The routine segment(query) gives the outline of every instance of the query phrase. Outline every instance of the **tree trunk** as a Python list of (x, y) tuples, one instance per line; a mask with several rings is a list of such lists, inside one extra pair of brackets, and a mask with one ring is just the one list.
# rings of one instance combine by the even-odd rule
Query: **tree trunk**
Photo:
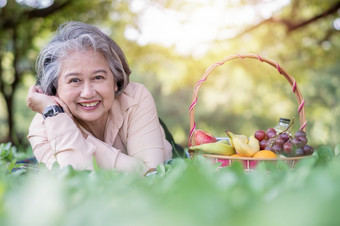
[(7, 120), (8, 118), (8, 134), (6, 139), (5, 137), (5, 142), (11, 142), (13, 143), (15, 139), (14, 129), (14, 125), (13, 108), (13, 104), (12, 106), (13, 100), (13, 96), (11, 95), (7, 96), (5, 96), (6, 107), (8, 115)]

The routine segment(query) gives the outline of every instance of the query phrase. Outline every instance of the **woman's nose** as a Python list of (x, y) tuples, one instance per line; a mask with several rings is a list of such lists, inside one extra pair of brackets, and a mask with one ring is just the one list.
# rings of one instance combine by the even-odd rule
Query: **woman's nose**
[(95, 96), (96, 93), (95, 88), (91, 82), (85, 82), (82, 88), (81, 95), (82, 98), (90, 98), (94, 96)]

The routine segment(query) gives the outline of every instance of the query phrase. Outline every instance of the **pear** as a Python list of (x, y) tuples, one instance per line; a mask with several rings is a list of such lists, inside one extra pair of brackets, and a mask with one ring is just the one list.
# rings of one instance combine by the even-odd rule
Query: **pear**
[(246, 136), (242, 135), (234, 134), (231, 132), (227, 132), (228, 135), (230, 139), (230, 141), (233, 146), (238, 154), (245, 157), (251, 157), (257, 152), (261, 149), (260, 148), (259, 142), (253, 135), (249, 137), (249, 140)]
[(194, 131), (194, 137), (195, 145), (198, 145), (206, 143), (215, 143), (217, 141), (216, 137), (215, 137), (211, 134), (205, 131), (198, 129)]
[[(244, 135), (237, 135), (230, 132), (227, 133), (229, 138), (229, 141), (232, 147), (233, 146), (235, 149), (235, 146), (233, 142), (233, 139), (232, 139), (230, 134), (232, 134), (233, 135), (239, 137), (237, 138), (243, 141), (241, 142), (248, 143), (248, 138)], [(228, 133), (229, 133), (230, 133), (229, 135)]]
[(230, 156), (236, 153), (234, 148), (224, 141), (217, 141), (219, 142), (212, 143), (208, 143), (192, 146), (188, 149), (195, 151), (200, 151), (212, 154), (225, 155)]

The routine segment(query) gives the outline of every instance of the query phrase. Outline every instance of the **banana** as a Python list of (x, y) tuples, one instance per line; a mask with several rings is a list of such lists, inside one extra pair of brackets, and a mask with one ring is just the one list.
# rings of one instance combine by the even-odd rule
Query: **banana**
[(222, 143), (230, 145), (229, 141), (224, 139), (220, 139), (222, 140), (217, 141), (217, 143)]
[(245, 157), (251, 157), (257, 152), (261, 149), (260, 148), (259, 142), (253, 135), (249, 137), (249, 140), (246, 136), (242, 135), (233, 134), (232, 132), (227, 132), (228, 135), (230, 139), (231, 143), (235, 149), (238, 154)]
[(195, 151), (201, 151), (212, 154), (225, 155), (229, 156), (234, 154), (236, 153), (234, 148), (229, 145), (224, 141), (217, 141), (219, 142), (211, 143), (207, 143), (194, 146), (192, 146), (188, 149)]

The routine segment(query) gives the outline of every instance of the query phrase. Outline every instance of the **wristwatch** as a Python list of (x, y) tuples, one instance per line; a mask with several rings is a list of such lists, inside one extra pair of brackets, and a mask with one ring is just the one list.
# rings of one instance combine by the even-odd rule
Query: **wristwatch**
[(64, 111), (62, 107), (58, 105), (50, 105), (46, 107), (45, 108), (42, 115), (45, 120), (47, 117), (52, 117), (58, 115), (59, 113), (63, 113)]

